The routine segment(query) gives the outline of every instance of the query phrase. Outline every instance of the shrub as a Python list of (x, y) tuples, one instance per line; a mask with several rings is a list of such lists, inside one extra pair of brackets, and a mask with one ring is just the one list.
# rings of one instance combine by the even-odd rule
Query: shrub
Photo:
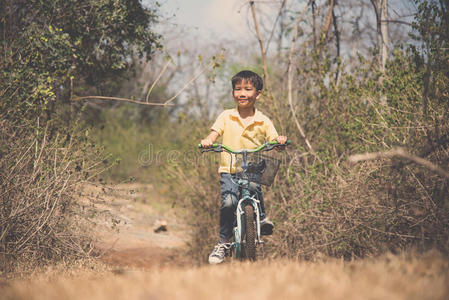
[(81, 225), (75, 220), (80, 218), (77, 214), (74, 199), (75, 192), (80, 183), (93, 177), (98, 171), (98, 152), (93, 145), (89, 145), (76, 128), (51, 136), (48, 129), (50, 125), (41, 126), (37, 124), (34, 130), (23, 127), (14, 126), (10, 121), (2, 119), (0, 129), (0, 265), (0, 271), (8, 273), (18, 269), (27, 270), (53, 262), (62, 260), (67, 261), (88, 255), (90, 250), (90, 236), (84, 232)]

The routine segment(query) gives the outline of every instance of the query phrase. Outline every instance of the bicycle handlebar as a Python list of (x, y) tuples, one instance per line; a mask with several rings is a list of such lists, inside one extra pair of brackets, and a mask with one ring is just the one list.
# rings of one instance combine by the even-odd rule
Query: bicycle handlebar
[(200, 144), (198, 144), (198, 148), (203, 150), (201, 151), (203, 152), (210, 152), (208, 151), (220, 152), (225, 151), (234, 154), (241, 154), (245, 152), (248, 153), (253, 153), (261, 151), (268, 151), (274, 149), (275, 147), (279, 147), (286, 146), (291, 144), (291, 140), (287, 140), (285, 144), (281, 144), (276, 141), (268, 142), (265, 143), (255, 149), (248, 149), (234, 150), (229, 147), (225, 145), (219, 144), (213, 144), (211, 148), (205, 148)]

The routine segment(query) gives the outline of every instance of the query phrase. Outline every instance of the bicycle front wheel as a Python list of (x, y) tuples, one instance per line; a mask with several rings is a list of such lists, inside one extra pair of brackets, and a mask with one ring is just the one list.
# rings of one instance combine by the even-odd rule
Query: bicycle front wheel
[(251, 204), (247, 204), (244, 208), (245, 230), (245, 234), (243, 240), (245, 245), (244, 248), (244, 257), (255, 262), (256, 258), (256, 233), (254, 213), (254, 208)]

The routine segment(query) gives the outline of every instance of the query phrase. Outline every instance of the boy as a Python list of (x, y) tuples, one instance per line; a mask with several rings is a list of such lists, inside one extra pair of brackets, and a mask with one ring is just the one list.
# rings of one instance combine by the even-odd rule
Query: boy
[[(270, 119), (255, 108), (255, 101), (260, 98), (263, 85), (263, 81), (261, 77), (254, 72), (245, 70), (238, 73), (232, 78), (232, 86), (233, 90), (232, 95), (238, 108), (226, 110), (220, 114), (211, 128), (211, 133), (200, 142), (204, 148), (210, 148), (219, 136), (223, 135), (223, 143), (233, 149), (254, 149), (268, 141), (276, 141), (284, 145), (288, 137), (278, 135)], [(234, 215), (239, 197), (239, 188), (235, 183), (237, 180), (234, 168), (230, 164), (230, 155), (226, 152), (221, 153), (219, 172), (221, 177), (220, 181), (221, 187), (221, 197), (219, 242), (214, 248), (209, 257), (209, 263), (216, 264), (223, 262), (226, 252), (230, 247), (233, 234)], [(274, 226), (272, 222), (266, 217), (265, 212), (263, 199), (260, 186), (258, 187), (258, 199), (260, 200), (261, 212), (261, 233), (267, 235), (272, 233)]]

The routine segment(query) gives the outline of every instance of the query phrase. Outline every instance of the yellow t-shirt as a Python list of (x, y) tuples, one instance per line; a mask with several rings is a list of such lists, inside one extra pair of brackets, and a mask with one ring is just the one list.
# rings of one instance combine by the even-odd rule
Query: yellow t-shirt
[[(271, 120), (262, 113), (256, 109), (252, 123), (251, 123), (245, 127), (239, 115), (237, 108), (224, 110), (219, 116), (211, 128), (213, 130), (223, 137), (222, 144), (228, 146), (232, 149), (237, 151), (243, 149), (254, 149), (267, 142), (275, 140), (278, 136), (278, 134)], [(234, 173), (236, 172), (235, 165), (236, 157), (232, 154), (232, 172), (231, 171), (231, 155), (226, 152), (221, 152), (219, 173)]]

